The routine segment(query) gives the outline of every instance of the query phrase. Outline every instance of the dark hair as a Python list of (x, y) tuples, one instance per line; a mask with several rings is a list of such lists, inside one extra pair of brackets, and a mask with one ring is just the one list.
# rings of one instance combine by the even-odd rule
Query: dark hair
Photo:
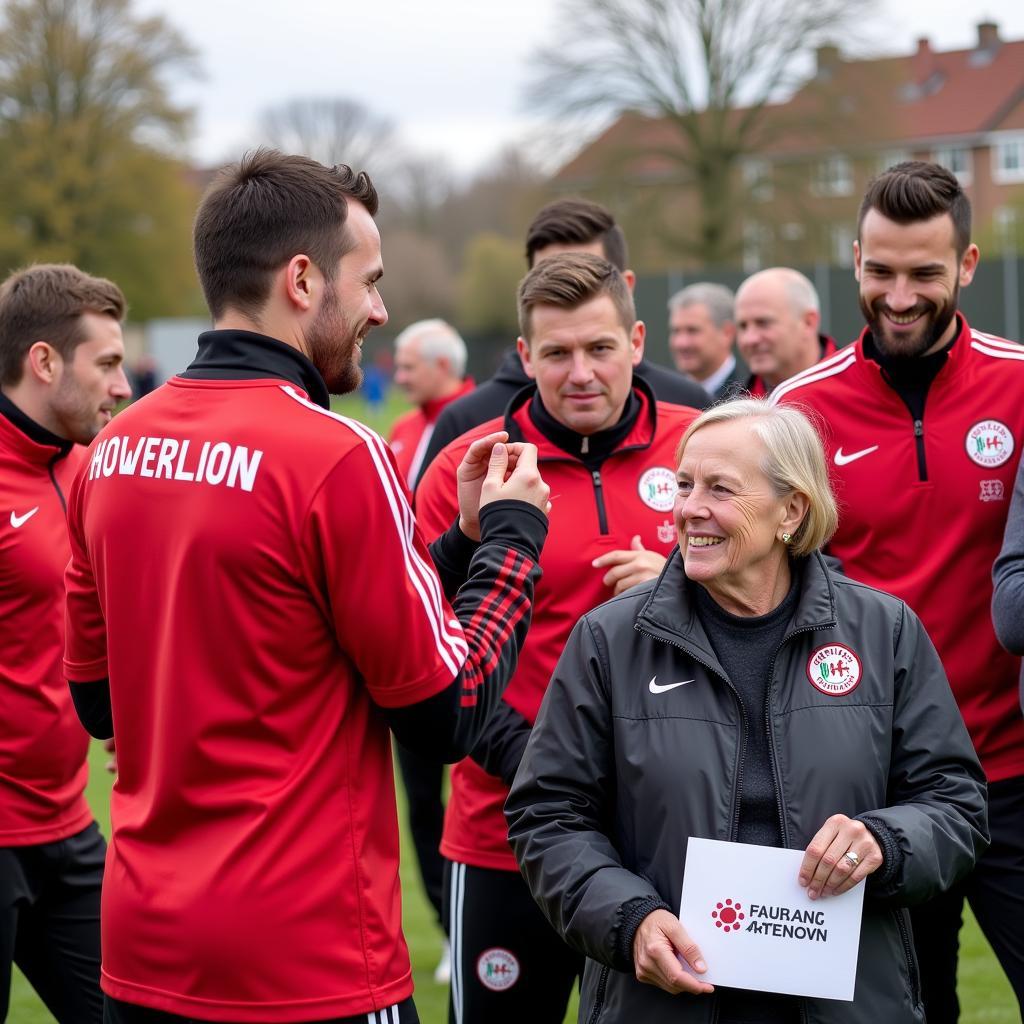
[(536, 252), (552, 244), (567, 245), (587, 244), (596, 241), (601, 242), (605, 258), (620, 271), (626, 268), (627, 250), (624, 234), (609, 211), (599, 204), (583, 199), (561, 199), (548, 204), (541, 209), (528, 228), (526, 243), (526, 261), (532, 269)]
[(213, 318), (219, 318), (228, 308), (256, 317), (267, 300), (273, 274), (299, 252), (308, 255), (329, 282), (334, 278), (338, 263), (352, 245), (345, 227), (348, 198), (359, 202), (374, 216), (378, 209), (378, 195), (368, 175), (341, 164), (328, 168), (309, 158), (261, 148), (222, 170), (204, 195), (194, 223), (194, 256), (200, 282)]
[(902, 225), (929, 219), (948, 213), (953, 221), (955, 249), (959, 260), (971, 242), (971, 207), (968, 199), (956, 178), (950, 171), (938, 164), (919, 161), (908, 161), (894, 165), (870, 181), (861, 204), (858, 216), (858, 239), (867, 212), (873, 208), (890, 220)]
[(87, 312), (110, 316), (119, 322), (123, 320), (126, 310), (125, 298), (118, 286), (108, 280), (91, 276), (69, 264), (39, 264), (14, 272), (0, 287), (0, 386), (14, 386), (21, 381), (25, 356), (34, 343), (42, 340), (52, 346), (66, 362), (72, 360), (76, 348), (85, 339), (80, 317)]
[(526, 276), (519, 285), (517, 298), (520, 334), (529, 343), (532, 311), (538, 305), (554, 306), (563, 309), (571, 310), (602, 294), (608, 294), (611, 298), (624, 328), (629, 332), (636, 320), (635, 306), (632, 294), (621, 272), (608, 261), (591, 253), (565, 253), (541, 260)]

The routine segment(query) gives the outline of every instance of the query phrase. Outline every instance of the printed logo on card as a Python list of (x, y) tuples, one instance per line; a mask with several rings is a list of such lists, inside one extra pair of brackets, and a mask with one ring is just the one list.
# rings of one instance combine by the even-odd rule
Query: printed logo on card
[(504, 991), (512, 987), (517, 981), (520, 975), (520, 966), (516, 957), (506, 949), (496, 947), (484, 951), (477, 960), (477, 974), (480, 981), (485, 987), (493, 991)]
[(716, 927), (721, 928), (724, 932), (737, 931), (741, 928), (741, 922), (745, 919), (745, 915), (742, 911), (742, 903), (727, 899), (724, 903), (720, 902), (716, 903), (716, 907), (711, 912), (711, 916), (715, 921)]
[(965, 440), (966, 453), (973, 462), (988, 469), (1003, 465), (1013, 454), (1015, 443), (1011, 431), (1002, 422), (994, 420), (984, 420), (972, 426), (967, 433)]
[(829, 696), (843, 696), (853, 691), (861, 681), (862, 669), (860, 660), (850, 648), (840, 644), (833, 644), (820, 647), (811, 654), (807, 664), (807, 676), (811, 684), (821, 692)]
[(672, 510), (677, 487), (675, 473), (670, 468), (658, 466), (648, 469), (641, 475), (638, 485), (638, 493), (645, 505), (659, 512), (667, 512)]

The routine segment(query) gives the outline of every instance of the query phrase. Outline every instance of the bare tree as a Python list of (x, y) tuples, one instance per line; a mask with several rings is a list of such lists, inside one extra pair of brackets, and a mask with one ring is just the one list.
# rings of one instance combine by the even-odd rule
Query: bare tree
[(0, 5), (0, 268), (33, 261), (72, 261), (90, 272), (113, 277), (125, 289), (134, 317), (187, 313), (197, 295), (187, 239), (196, 197), (176, 156), (188, 135), (192, 112), (175, 101), (172, 85), (179, 76), (198, 73), (195, 52), (181, 34), (162, 17), (138, 13), (132, 0), (7, 0)]
[(390, 172), (399, 152), (393, 122), (374, 113), (357, 100), (338, 98), (295, 98), (264, 111), (259, 117), (258, 128), (265, 142), (285, 152), (300, 153), (328, 166), (343, 162), (354, 168), (369, 170), (375, 181), (383, 174)]
[(833, 36), (846, 32), (863, 19), (871, 0), (641, 0), (562, 0), (554, 42), (536, 54), (536, 73), (527, 94), (532, 102), (560, 116), (637, 113), (667, 121), (674, 128), (677, 141), (661, 153), (679, 164), (684, 183), (694, 186), (700, 199), (698, 224), (680, 246), (709, 262), (725, 261), (737, 245), (735, 179), (740, 160), (762, 146), (766, 106), (794, 83), (804, 55)]

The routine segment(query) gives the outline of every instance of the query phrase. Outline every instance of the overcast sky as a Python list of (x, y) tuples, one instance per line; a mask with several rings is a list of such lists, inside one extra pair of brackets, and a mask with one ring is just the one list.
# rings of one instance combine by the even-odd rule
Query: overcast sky
[[(463, 174), (476, 170), (505, 143), (516, 141), (538, 123), (524, 107), (523, 94), (531, 54), (552, 37), (558, 0), (435, 0), (429, 3), (418, 0), (305, 0), (300, 5), (271, 0), (224, 3), (208, 0), (137, 0), (140, 11), (162, 13), (198, 48), (205, 77), (196, 82), (175, 84), (176, 95), (198, 111), (191, 153), (199, 163), (215, 163), (238, 153), (253, 142), (252, 126), (261, 108), (298, 96), (347, 96), (396, 121), (401, 138), (423, 154), (441, 154)], [(934, 49), (966, 48), (975, 41), (977, 21), (995, 19), (1004, 39), (1024, 38), (1024, 4), (1019, 0), (881, 0), (870, 33), (884, 52), (911, 52), (919, 36), (929, 36)]]

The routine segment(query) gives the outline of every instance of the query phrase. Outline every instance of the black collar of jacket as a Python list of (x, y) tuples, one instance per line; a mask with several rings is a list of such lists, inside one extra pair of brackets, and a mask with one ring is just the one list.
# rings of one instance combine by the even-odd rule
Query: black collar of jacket
[[(682, 646), (708, 665), (724, 678), (728, 678), (711, 646), (698, 615), (694, 588), (699, 585), (686, 577), (682, 556), (678, 547), (671, 552), (661, 573), (637, 616), (634, 628)], [(802, 583), (796, 610), (786, 632), (786, 638), (796, 632), (833, 628), (837, 625), (835, 593), (826, 564), (817, 551), (801, 562)]]
[(624, 439), (633, 429), (640, 411), (640, 405), (635, 392), (642, 391), (647, 401), (648, 416), (651, 428), (650, 435), (653, 439), (657, 421), (656, 400), (650, 385), (634, 372), (631, 392), (619, 421), (608, 429), (589, 436), (586, 459), (582, 453), (584, 437), (555, 420), (543, 405), (535, 382), (531, 382), (513, 396), (505, 410), (504, 424), (511, 441), (523, 441), (523, 436), (514, 415), (525, 404), (530, 403), (530, 417), (535, 427), (555, 445), (575, 458), (589, 461), (596, 457), (602, 459), (618, 449)]
[(201, 334), (198, 341), (199, 350), (194, 360), (180, 376), (186, 379), (211, 380), (231, 380), (279, 378), (289, 381), (303, 389), (316, 404), (326, 409), (330, 409), (330, 396), (324, 380), (312, 362), (296, 349), (280, 341), (258, 333), (241, 330), (211, 330)]
[(871, 332), (865, 332), (863, 346), (864, 355), (879, 365), (887, 382), (897, 391), (909, 388), (928, 388), (948, 361), (952, 349), (963, 331), (963, 321), (959, 314), (956, 314), (956, 331), (951, 341), (940, 350), (926, 355), (903, 357), (886, 355), (880, 351)]
[(56, 449), (57, 458), (65, 458), (74, 446), (74, 442), (56, 435), (28, 416), (4, 394), (0, 391), (0, 413), (22, 433), (33, 442), (38, 445)]

